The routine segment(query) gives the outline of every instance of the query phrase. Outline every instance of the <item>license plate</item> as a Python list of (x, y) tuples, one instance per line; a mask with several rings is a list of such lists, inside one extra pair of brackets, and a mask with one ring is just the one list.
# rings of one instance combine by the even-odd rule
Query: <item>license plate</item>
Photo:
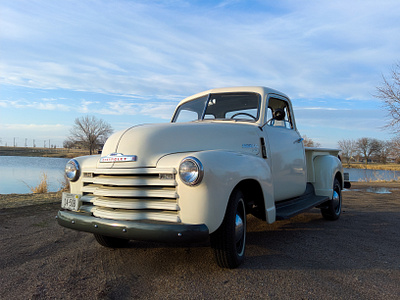
[(74, 211), (78, 211), (81, 205), (81, 201), (80, 199), (81, 195), (68, 193), (63, 193), (62, 196), (62, 200), (61, 207), (65, 209)]

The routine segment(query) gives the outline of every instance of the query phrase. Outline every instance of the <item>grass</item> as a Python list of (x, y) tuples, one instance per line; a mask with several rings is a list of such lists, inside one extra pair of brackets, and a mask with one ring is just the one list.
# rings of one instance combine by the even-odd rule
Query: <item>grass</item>
[(373, 170), (381, 170), (396, 171), (400, 171), (400, 164), (390, 163), (385, 164), (375, 163), (364, 164), (362, 163), (351, 163), (349, 167), (344, 161), (343, 163), (343, 167), (348, 168), (364, 169)]
[(67, 178), (65, 174), (63, 180), (61, 183), (61, 187), (59, 191), (60, 192), (69, 192), (70, 190), (70, 182), (68, 178)]
[(28, 187), (31, 191), (32, 193), (39, 194), (47, 193), (48, 191), (48, 181), (47, 174), (43, 172), (42, 171), (42, 175), (39, 183), (36, 187), (32, 187), (27, 184), (24, 182)]
[(80, 149), (51, 148), (29, 147), (14, 147), (0, 146), (0, 156), (17, 156), (40, 157), (55, 157), (70, 158), (79, 156), (88, 155), (89, 151), (84, 150)]

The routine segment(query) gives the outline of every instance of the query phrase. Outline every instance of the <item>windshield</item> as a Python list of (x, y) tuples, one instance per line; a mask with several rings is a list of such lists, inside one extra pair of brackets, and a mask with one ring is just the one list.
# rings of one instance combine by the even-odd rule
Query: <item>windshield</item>
[(177, 110), (172, 122), (186, 122), (202, 120), (211, 120), (215, 119), (220, 120), (234, 120), (254, 122), (258, 120), (259, 116), (260, 102), (260, 95), (256, 93), (251, 93), (243, 92), (241, 93), (230, 93), (210, 94), (182, 104)]

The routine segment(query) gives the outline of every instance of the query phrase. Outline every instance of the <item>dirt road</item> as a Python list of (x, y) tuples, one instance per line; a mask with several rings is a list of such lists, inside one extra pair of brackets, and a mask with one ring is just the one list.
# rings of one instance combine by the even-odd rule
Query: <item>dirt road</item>
[[(375, 299), (400, 299), (400, 184), (368, 183), (356, 183), (351, 191), (345, 191), (343, 213), (340, 219), (334, 222), (325, 221), (316, 209), (287, 221), (282, 221), (269, 225), (249, 216), (248, 223), (248, 240), (245, 263), (239, 268), (234, 270), (220, 269), (215, 263), (208, 244), (179, 246), (130, 241), (129, 248), (121, 249), (106, 249), (97, 244), (92, 235), (61, 228), (54, 219), (60, 203), (37, 204), (30, 206), (0, 209), (0, 299)], [(391, 194), (377, 194), (366, 191), (369, 186), (384, 186), (393, 189)], [(6, 198), (1, 194), (0, 203)]]

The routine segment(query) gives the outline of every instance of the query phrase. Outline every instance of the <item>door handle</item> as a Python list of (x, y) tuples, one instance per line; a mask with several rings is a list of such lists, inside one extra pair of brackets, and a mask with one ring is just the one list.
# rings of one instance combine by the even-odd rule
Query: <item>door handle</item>
[(304, 139), (305, 138), (300, 138), (296, 140), (292, 143), (294, 144), (297, 143), (301, 143)]

